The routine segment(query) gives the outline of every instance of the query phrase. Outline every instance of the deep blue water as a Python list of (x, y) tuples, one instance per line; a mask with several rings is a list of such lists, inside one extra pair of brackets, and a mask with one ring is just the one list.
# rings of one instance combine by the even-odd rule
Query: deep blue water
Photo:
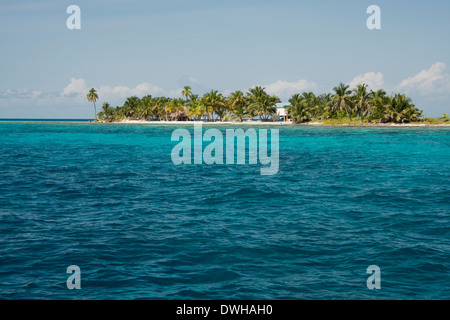
[[(0, 127), (0, 298), (7, 299), (450, 299), (450, 128), (334, 128), (280, 127), (280, 167), (277, 176), (260, 176), (260, 165), (174, 165), (169, 156), (176, 143), (170, 140), (174, 126), (158, 126), (47, 122), (1, 122)], [(66, 286), (68, 265), (78, 265), (81, 269), (81, 290), (69, 290)], [(368, 265), (378, 265), (381, 269), (381, 290), (369, 290), (366, 285)]]

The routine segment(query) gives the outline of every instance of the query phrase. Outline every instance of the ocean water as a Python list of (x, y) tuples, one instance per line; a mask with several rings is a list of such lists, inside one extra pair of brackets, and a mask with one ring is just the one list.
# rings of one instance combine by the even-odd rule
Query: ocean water
[[(390, 128), (280, 127), (279, 172), (272, 176), (261, 176), (260, 165), (173, 165), (170, 154), (177, 142), (170, 142), (174, 126), (100, 124), (61, 122), (0, 122), (0, 299), (450, 299), (450, 128)], [(378, 265), (381, 271), (381, 290), (369, 290), (366, 284), (369, 265)], [(81, 290), (69, 290), (66, 285), (70, 264), (81, 268)], [(217, 126), (222, 132), (227, 126)]]

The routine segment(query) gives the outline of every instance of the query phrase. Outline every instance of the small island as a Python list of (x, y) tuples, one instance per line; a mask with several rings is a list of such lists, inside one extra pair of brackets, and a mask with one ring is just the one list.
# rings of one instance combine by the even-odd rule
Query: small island
[(88, 101), (94, 103), (95, 123), (178, 123), (193, 121), (200, 121), (208, 123), (233, 123), (266, 124), (270, 122), (274, 124), (295, 124), (341, 126), (375, 126), (398, 125), (416, 126), (435, 125), (445, 126), (450, 125), (450, 114), (445, 113), (441, 118), (424, 117), (421, 110), (404, 94), (400, 93), (387, 94), (385, 90), (370, 91), (365, 83), (351, 89), (349, 85), (341, 83), (333, 89), (333, 93), (327, 93), (316, 95), (311, 92), (307, 92), (295, 94), (288, 100), (288, 104), (282, 105), (279, 97), (267, 93), (264, 87), (258, 86), (249, 89), (247, 93), (237, 90), (226, 96), (215, 90), (210, 91), (202, 96), (192, 93), (191, 87), (185, 86), (181, 94), (184, 98), (154, 97), (147, 95), (141, 98), (134, 96), (128, 97), (122, 106), (111, 107), (107, 101), (103, 103), (101, 110), (97, 113), (95, 102), (99, 99), (96, 91), (93, 87), (87, 95)]

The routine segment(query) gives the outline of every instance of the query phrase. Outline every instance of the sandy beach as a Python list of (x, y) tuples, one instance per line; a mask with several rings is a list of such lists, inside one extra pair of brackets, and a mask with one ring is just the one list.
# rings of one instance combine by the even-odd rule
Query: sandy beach
[(327, 124), (319, 122), (312, 122), (300, 124), (295, 124), (291, 122), (273, 122), (251, 121), (245, 121), (241, 122), (235, 121), (218, 121), (214, 122), (192, 121), (157, 121), (135, 120), (130, 120), (126, 119), (119, 122), (105, 122), (99, 121), (99, 123), (118, 124), (132, 124), (155, 125), (192, 125), (196, 124), (209, 125), (248, 125), (255, 126), (253, 125), (276, 126), (316, 126), (325, 127), (329, 126), (336, 127), (384, 127), (450, 127), (450, 123), (440, 123), (436, 124), (424, 123), (407, 123), (403, 124), (391, 123), (371, 123), (363, 124), (359, 123), (351, 124)]

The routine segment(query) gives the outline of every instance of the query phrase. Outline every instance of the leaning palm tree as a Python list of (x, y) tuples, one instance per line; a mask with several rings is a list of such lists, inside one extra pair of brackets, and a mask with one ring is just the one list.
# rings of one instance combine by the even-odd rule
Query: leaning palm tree
[(94, 106), (95, 115), (95, 119), (98, 120), (97, 115), (95, 103), (98, 99), (98, 95), (96, 90), (93, 88), (92, 87), (87, 95), (87, 99), (89, 102), (93, 102)]
[(280, 103), (281, 101), (279, 97), (274, 95), (267, 95), (267, 96), (264, 100), (264, 102), (262, 108), (260, 118), (264, 121), (268, 121), (270, 117), (271, 118), (272, 122), (277, 112), (276, 104)]

